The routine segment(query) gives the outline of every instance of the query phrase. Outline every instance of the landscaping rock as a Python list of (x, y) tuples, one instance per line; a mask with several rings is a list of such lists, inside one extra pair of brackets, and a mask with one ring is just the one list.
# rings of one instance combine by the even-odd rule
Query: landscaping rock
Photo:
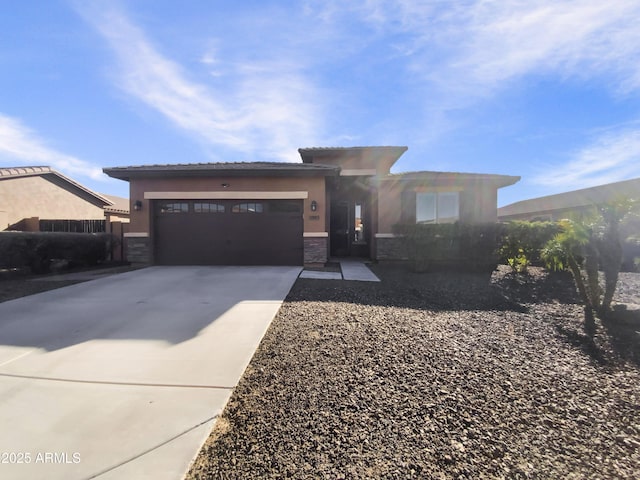
[[(373, 266), (382, 283), (311, 280), (298, 280), (279, 312), (187, 478), (196, 479), (275, 478), (636, 478), (640, 468), (640, 313), (628, 308), (620, 331), (615, 316), (600, 324), (593, 340), (582, 333), (583, 312), (569, 276), (551, 275), (533, 267), (529, 276), (512, 275), (502, 266), (493, 276), (456, 274), (413, 274), (398, 268)], [(640, 274), (622, 274), (617, 304), (639, 304)]]

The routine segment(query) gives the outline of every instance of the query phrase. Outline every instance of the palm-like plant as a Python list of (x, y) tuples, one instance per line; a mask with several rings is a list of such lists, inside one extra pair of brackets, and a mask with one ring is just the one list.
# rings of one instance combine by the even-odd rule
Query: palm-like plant
[[(622, 259), (621, 237), (619, 231), (620, 222), (637, 202), (626, 199), (622, 199), (603, 205), (580, 218), (563, 220), (559, 222), (561, 230), (541, 251), (541, 256), (548, 268), (555, 270), (568, 269), (572, 275), (581, 298), (585, 306), (586, 319), (585, 328), (589, 334), (594, 333), (593, 313), (603, 317), (609, 312), (616, 287)], [(605, 281), (604, 291), (599, 285), (599, 267), (603, 270)]]
[(597, 251), (593, 231), (593, 223), (589, 221), (581, 221), (570, 219), (558, 221), (561, 231), (545, 245), (541, 252), (541, 256), (548, 268), (556, 271), (568, 269), (572, 275), (581, 298), (586, 308), (591, 311), (598, 311), (600, 304), (600, 291), (597, 276)]

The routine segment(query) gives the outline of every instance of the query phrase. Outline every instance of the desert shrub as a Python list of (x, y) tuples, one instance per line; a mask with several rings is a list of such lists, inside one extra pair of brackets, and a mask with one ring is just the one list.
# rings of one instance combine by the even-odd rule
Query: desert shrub
[(0, 267), (30, 267), (34, 273), (43, 273), (48, 271), (53, 260), (65, 260), (71, 265), (95, 265), (104, 261), (109, 253), (113, 239), (110, 234), (63, 233), (47, 232), (0, 232)]
[(554, 222), (542, 222), (512, 221), (504, 224), (504, 229), (501, 238), (499, 252), (502, 262), (510, 266), (513, 272), (525, 274), (530, 264), (542, 264), (540, 253), (546, 243), (550, 240), (560, 231), (560, 227)]
[(451, 224), (399, 224), (394, 227), (395, 233), (403, 235), (405, 252), (413, 271), (427, 271), (449, 269), (461, 271), (490, 272), (496, 268), (498, 261), (497, 249), (499, 236), (502, 228), (500, 224), (493, 223), (475, 224), (455, 223)]
[[(586, 318), (585, 329), (590, 336), (594, 333), (593, 313), (603, 317), (609, 312), (623, 260), (623, 245), (620, 226), (622, 221), (637, 204), (636, 200), (620, 199), (595, 207), (591, 216), (586, 215), (576, 219), (567, 219), (559, 222), (561, 229), (547, 244), (542, 252), (542, 256), (549, 268), (556, 270), (568, 269), (572, 274), (577, 288), (585, 307)], [(601, 269), (604, 275), (604, 289), (600, 286), (599, 275)]]

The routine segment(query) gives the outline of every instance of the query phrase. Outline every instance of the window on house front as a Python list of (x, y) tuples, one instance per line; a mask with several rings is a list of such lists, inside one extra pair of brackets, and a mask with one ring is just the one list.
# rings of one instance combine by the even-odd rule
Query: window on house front
[(243, 203), (235, 204), (232, 208), (232, 213), (263, 213), (263, 203), (251, 203)]
[(354, 237), (353, 241), (356, 243), (365, 243), (364, 234), (365, 234), (363, 218), (363, 203), (355, 203), (354, 208)]
[(416, 193), (416, 223), (453, 223), (459, 219), (459, 192), (430, 192), (426, 193)]
[(160, 204), (160, 213), (188, 213), (189, 209), (189, 204), (185, 202), (171, 202), (167, 203)]
[(225, 213), (225, 206), (221, 204), (217, 203), (205, 202), (194, 202), (194, 213)]

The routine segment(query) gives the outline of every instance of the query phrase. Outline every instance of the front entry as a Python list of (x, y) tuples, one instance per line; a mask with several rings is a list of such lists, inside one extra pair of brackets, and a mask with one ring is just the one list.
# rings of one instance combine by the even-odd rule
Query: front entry
[(331, 256), (347, 256), (350, 254), (349, 245), (350, 234), (349, 221), (349, 206), (347, 202), (343, 201), (331, 204), (331, 214), (330, 229), (331, 235), (330, 239), (331, 251)]
[(342, 177), (337, 190), (331, 193), (330, 234), (330, 256), (335, 257), (342, 257), (349, 256), (366, 257), (370, 256), (371, 228), (371, 201), (372, 195), (366, 177)]

